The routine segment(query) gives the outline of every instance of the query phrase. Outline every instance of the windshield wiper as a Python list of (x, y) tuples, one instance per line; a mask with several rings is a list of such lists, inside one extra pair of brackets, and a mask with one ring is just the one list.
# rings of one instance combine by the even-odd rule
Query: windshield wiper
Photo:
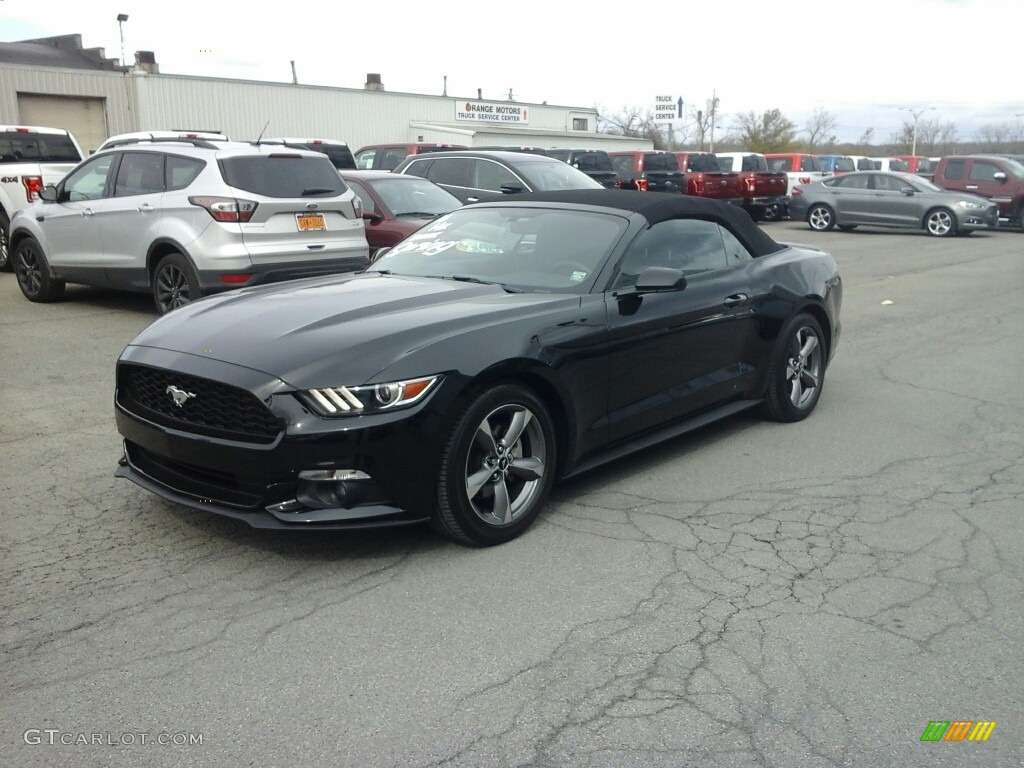
[(486, 281), (473, 276), (463, 275), (451, 275), (450, 279), (463, 282), (468, 282), (486, 285), (497, 285), (501, 287), (508, 293), (523, 293), (521, 289), (511, 287), (502, 283), (491, 281)]
[(420, 211), (403, 211), (395, 214), (396, 217), (407, 216), (412, 216), (436, 218), (443, 214), (439, 213)]
[(335, 191), (335, 190), (331, 188), (319, 187), (312, 187), (303, 189), (302, 196), (309, 196), (314, 195), (331, 193)]

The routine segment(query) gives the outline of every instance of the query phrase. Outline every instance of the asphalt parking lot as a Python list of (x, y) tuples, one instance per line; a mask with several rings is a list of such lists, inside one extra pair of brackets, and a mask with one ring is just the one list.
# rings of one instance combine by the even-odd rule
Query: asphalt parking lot
[[(596, 766), (1019, 766), (1024, 742), (1024, 233), (1005, 231), (941, 240), (904, 232), (814, 233), (802, 224), (766, 224), (775, 239), (817, 245), (835, 254), (844, 276), (843, 337), (816, 412), (806, 422), (781, 426), (744, 414), (557, 487), (550, 507), (524, 536), (502, 547), (476, 551), (450, 543), (425, 529), (311, 536), (260, 532), (167, 503), (112, 475), (120, 452), (112, 411), (114, 362), (126, 342), (155, 318), (148, 298), (70, 286), (64, 303), (37, 306), (23, 299), (11, 274), (0, 274), (0, 611), (1, 766), (11, 766)], [(921, 742), (929, 721), (997, 721), (987, 743)]]

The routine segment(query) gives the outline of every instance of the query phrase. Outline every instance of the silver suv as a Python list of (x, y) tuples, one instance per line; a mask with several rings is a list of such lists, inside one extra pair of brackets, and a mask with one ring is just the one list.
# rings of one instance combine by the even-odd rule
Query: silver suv
[(295, 278), (363, 269), (368, 263), (368, 247), (359, 201), (324, 154), (272, 145), (186, 139), (154, 139), (99, 152), (73, 169), (58, 185), (44, 187), (37, 202), (18, 212), (11, 221), (10, 243), (19, 286), (28, 300), (42, 302), (60, 299), (68, 282), (140, 292), (151, 292), (161, 314), (213, 292)]

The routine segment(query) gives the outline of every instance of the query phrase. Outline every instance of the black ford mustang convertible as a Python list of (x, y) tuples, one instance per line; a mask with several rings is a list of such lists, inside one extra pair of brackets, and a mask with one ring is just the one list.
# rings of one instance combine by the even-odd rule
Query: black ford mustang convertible
[(603, 190), (524, 194), (461, 208), (433, 222), (384, 254), (367, 271), (249, 288), (196, 301), (159, 319), (127, 346), (117, 363), (116, 416), (125, 447), (117, 474), (168, 500), (265, 528), (327, 530), (429, 522), (465, 544), (490, 545), (513, 539), (534, 522), (555, 481), (756, 405), (771, 419), (792, 423), (810, 415), (821, 395), (826, 369), (839, 341), (842, 286), (836, 264), (827, 252), (774, 242), (738, 208), (680, 195)]

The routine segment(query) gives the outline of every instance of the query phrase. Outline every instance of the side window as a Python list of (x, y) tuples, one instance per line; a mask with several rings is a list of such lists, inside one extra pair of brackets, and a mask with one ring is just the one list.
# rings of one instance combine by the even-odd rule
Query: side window
[(846, 189), (860, 189), (864, 190), (868, 189), (870, 176), (871, 175), (858, 173), (853, 175), (847, 174), (837, 177), (832, 185)]
[(632, 166), (633, 155), (616, 155), (611, 157), (614, 170), (619, 175), (625, 177), (633, 173)]
[(471, 186), (478, 189), (485, 189), (490, 191), (501, 192), (501, 184), (514, 184), (521, 187), (527, 186), (507, 169), (497, 163), (486, 160), (477, 160), (474, 164), (474, 181)]
[(618, 288), (634, 285), (638, 276), (646, 269), (652, 267), (663, 267), (679, 269), (687, 276), (725, 268), (729, 262), (723, 237), (717, 224), (712, 222), (693, 219), (676, 219), (658, 223), (641, 233), (630, 245), (620, 264), (619, 274), (612, 288)]
[(906, 184), (900, 179), (893, 176), (881, 174), (873, 174), (874, 189), (884, 191), (899, 192)]
[(425, 178), (427, 178), (429, 170), (433, 163), (433, 160), (421, 160), (417, 161), (413, 160), (406, 168), (404, 173), (408, 175), (413, 175)]
[(205, 166), (205, 162), (196, 159), (170, 155), (166, 157), (166, 190), (177, 190), (185, 188), (192, 183)]
[(348, 184), (353, 191), (361, 201), (363, 211), (369, 213), (377, 213), (373, 199), (361, 183), (353, 180), (348, 180)]
[(372, 169), (374, 161), (377, 155), (377, 150), (373, 149), (369, 149), (358, 153), (355, 158), (356, 162), (356, 167), (363, 170)]
[(130, 196), (163, 192), (164, 188), (164, 156), (159, 153), (141, 153), (125, 152), (118, 170), (114, 188), (114, 197)]
[(97, 199), (105, 196), (107, 178), (114, 160), (118, 156), (115, 152), (90, 161), (68, 176), (64, 183), (63, 190), (69, 201), (77, 201)]
[(723, 227), (719, 226), (719, 230), (721, 234), (725, 249), (727, 266), (735, 266), (752, 260), (753, 258), (749, 251), (736, 237), (732, 232)]
[(969, 176), (969, 179), (973, 181), (994, 181), (994, 174), (1000, 170), (999, 167), (992, 163), (975, 160), (972, 165)]
[(944, 170), (943, 178), (954, 180), (959, 180), (963, 178), (964, 166), (964, 160), (953, 160), (948, 162)]
[(428, 178), (438, 184), (446, 184), (454, 186), (468, 187), (472, 162), (471, 158), (440, 158), (434, 160), (429, 172)]
[(392, 170), (396, 167), (407, 157), (408, 153), (404, 148), (394, 148), (381, 151), (375, 168), (382, 170)]

